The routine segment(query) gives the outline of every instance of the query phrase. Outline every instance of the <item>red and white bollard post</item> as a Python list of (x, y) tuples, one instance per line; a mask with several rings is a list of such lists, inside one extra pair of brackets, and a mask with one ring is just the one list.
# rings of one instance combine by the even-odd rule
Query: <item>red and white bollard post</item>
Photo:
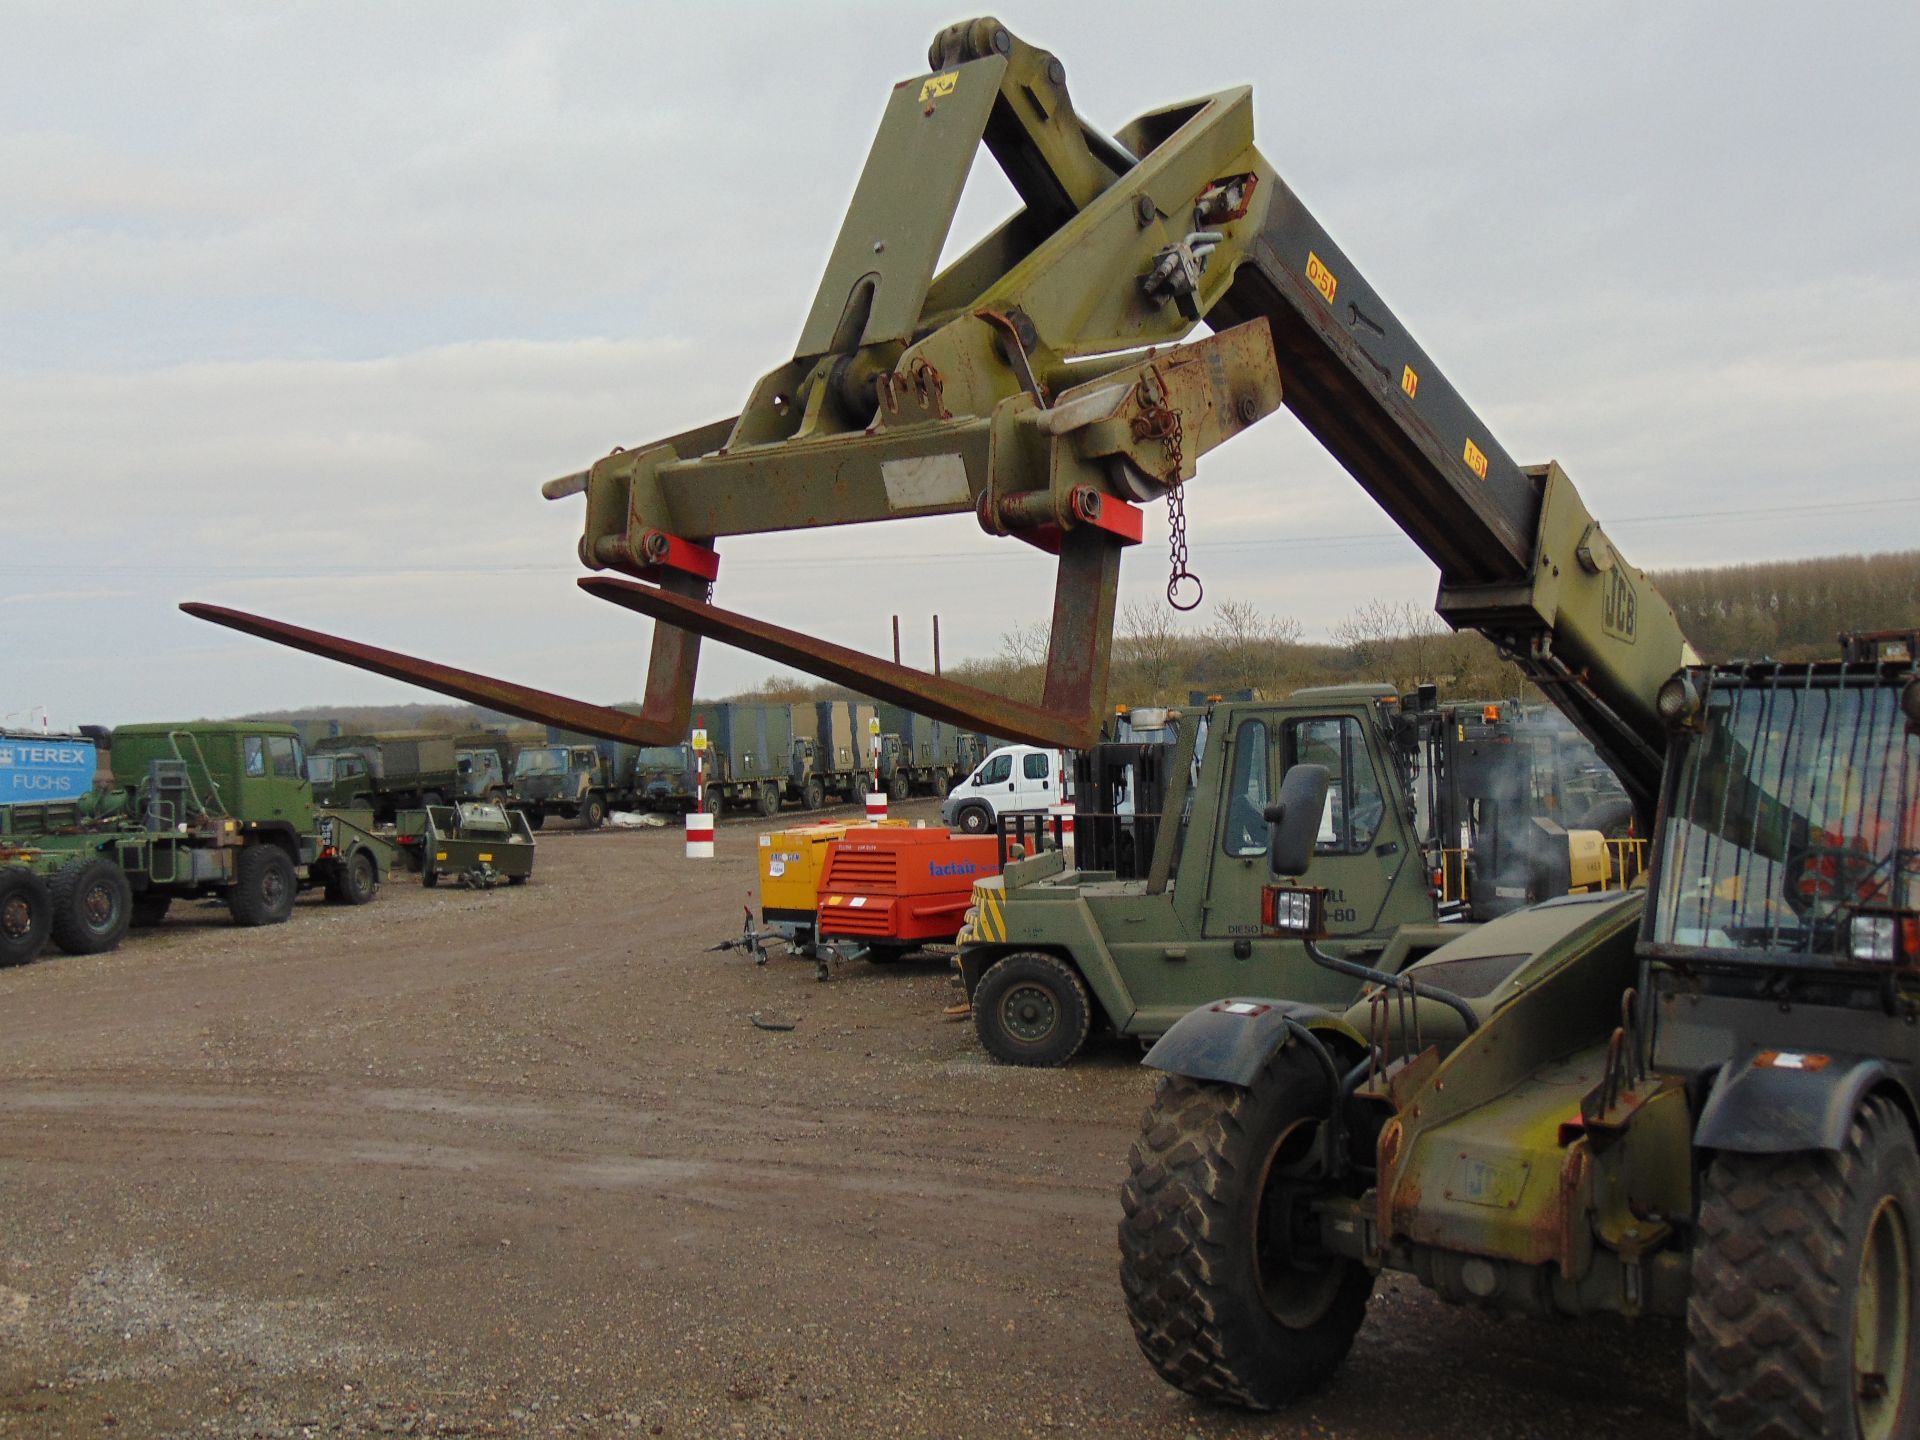
[(686, 858), (714, 858), (714, 815), (703, 812), (690, 812), (685, 818), (686, 840)]
[(876, 789), (868, 793), (865, 798), (865, 813), (867, 823), (877, 825), (888, 819), (888, 796), (885, 791)]

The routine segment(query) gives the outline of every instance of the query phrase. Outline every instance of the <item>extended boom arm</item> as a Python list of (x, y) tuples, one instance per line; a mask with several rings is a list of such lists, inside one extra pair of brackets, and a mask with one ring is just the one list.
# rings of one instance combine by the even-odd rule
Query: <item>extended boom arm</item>
[[(1104, 713), (1119, 555), (1142, 534), (1138, 505), (1171, 496), (1194, 475), (1197, 456), (1285, 403), (1441, 569), (1440, 615), (1502, 646), (1598, 746), (1644, 812), (1650, 812), (1661, 761), (1654, 693), (1688, 655), (1671, 610), (1613, 549), (1558, 466), (1519, 467), (1252, 144), (1251, 92), (1242, 88), (1144, 114), (1107, 139), (1076, 117), (1059, 61), (985, 18), (941, 31), (925, 73), (897, 84), (792, 358), (756, 383), (740, 415), (612, 455), (543, 488), (549, 499), (585, 494), (581, 563), (631, 576), (582, 578), (588, 592), (656, 619), (655, 653), (639, 715), (566, 702), (564, 721), (539, 692), (254, 617), (193, 606), (203, 617), (460, 695), (489, 694), (521, 713), (620, 738), (683, 739), (701, 635), (768, 655), (928, 713), (1045, 745), (1091, 743)], [(988, 532), (1017, 537), (1059, 557), (1045, 695), (1037, 707), (859, 654), (711, 604), (721, 536), (972, 511)], [(972, 157), (983, 142), (1009, 176), (1025, 207), (945, 270), (934, 272)], [(1183, 340), (1203, 318), (1217, 334)]]

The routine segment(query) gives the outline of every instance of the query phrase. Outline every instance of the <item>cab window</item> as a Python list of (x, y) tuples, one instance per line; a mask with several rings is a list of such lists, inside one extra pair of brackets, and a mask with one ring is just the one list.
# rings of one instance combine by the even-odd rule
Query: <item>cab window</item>
[(1012, 768), (1011, 756), (1003, 754), (993, 757), (984, 764), (975, 776), (975, 783), (985, 785), (1003, 783), (1010, 779)]
[(266, 774), (265, 746), (263, 738), (258, 736), (247, 736), (244, 742), (244, 764), (245, 774), (250, 777), (260, 777)]
[(1047, 780), (1050, 774), (1050, 757), (1043, 753), (1025, 755), (1022, 759), (1023, 775), (1028, 779)]
[(1323, 764), (1330, 773), (1329, 791), (1316, 846), (1317, 855), (1361, 854), (1371, 847), (1383, 821), (1385, 804), (1360, 723), (1351, 717), (1328, 718), (1297, 721), (1289, 724), (1289, 763)]
[(297, 742), (293, 737), (281, 736), (271, 736), (267, 741), (273, 772), (277, 776), (287, 778), (299, 778), (301, 771)]
[(1269, 792), (1269, 753), (1267, 725), (1262, 720), (1250, 719), (1242, 722), (1235, 733), (1232, 771), (1225, 805), (1223, 848), (1230, 857), (1248, 858), (1266, 855), (1268, 848), (1268, 829), (1263, 816)]

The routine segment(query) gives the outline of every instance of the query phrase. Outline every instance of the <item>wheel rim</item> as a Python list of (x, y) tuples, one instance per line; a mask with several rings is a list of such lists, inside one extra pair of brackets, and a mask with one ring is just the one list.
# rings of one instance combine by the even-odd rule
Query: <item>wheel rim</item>
[(282, 903), (286, 895), (286, 885), (284, 877), (276, 867), (269, 866), (262, 878), (260, 888), (262, 899), (269, 909), (277, 909)]
[(9, 939), (21, 939), (32, 933), (33, 917), (31, 905), (23, 895), (16, 894), (7, 898), (0, 908), (0, 931)]
[(1890, 1440), (1901, 1423), (1909, 1380), (1913, 1291), (1911, 1250), (1904, 1213), (1894, 1196), (1883, 1196), (1869, 1221), (1855, 1294), (1853, 1361), (1857, 1429), (1863, 1440)]
[(1312, 1139), (1314, 1121), (1303, 1116), (1284, 1127), (1268, 1153), (1258, 1188), (1253, 1227), (1254, 1272), (1263, 1304), (1276, 1321), (1292, 1329), (1305, 1329), (1321, 1318), (1337, 1294), (1342, 1277), (1339, 1262), (1329, 1259), (1305, 1263), (1293, 1253), (1289, 1230), (1293, 1209), (1294, 1187), (1285, 1183), (1285, 1170), (1304, 1156), (1307, 1143)]
[(1003, 998), (1000, 1009), (1003, 1025), (1008, 1033), (1023, 1044), (1038, 1044), (1050, 1036), (1060, 1023), (1060, 1009), (1056, 996), (1046, 987), (1030, 981), (1014, 985)]
[(88, 889), (82, 897), (81, 908), (86, 923), (93, 930), (102, 931), (108, 928), (113, 919), (114, 899), (106, 884), (96, 884)]

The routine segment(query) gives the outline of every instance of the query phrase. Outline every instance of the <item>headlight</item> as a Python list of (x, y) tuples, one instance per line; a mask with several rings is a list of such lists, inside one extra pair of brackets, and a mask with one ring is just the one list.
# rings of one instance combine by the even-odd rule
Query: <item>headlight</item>
[(1656, 709), (1661, 719), (1669, 725), (1690, 719), (1699, 708), (1700, 696), (1690, 676), (1682, 670), (1662, 685), (1656, 696)]
[(1857, 961), (1890, 963), (1894, 960), (1895, 920), (1890, 916), (1854, 916), (1850, 928), (1850, 945), (1852, 958)]

